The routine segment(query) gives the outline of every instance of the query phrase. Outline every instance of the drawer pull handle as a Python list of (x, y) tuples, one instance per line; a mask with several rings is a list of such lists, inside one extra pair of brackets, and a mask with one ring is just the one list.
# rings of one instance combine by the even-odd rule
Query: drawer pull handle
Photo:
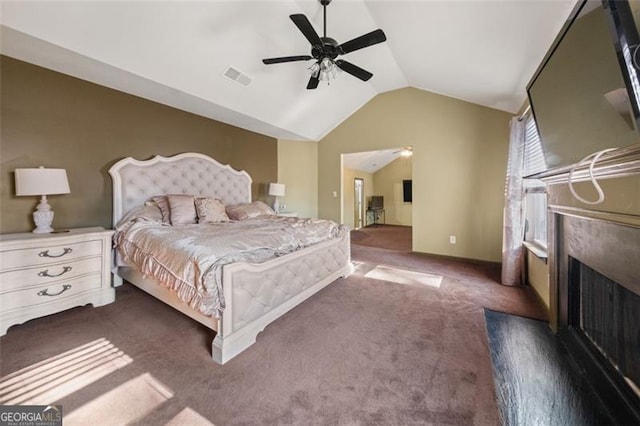
[(49, 294), (47, 289), (42, 290), (37, 293), (38, 296), (57, 296), (63, 293), (72, 287), (70, 284), (65, 284), (60, 292), (52, 294)]
[(73, 251), (72, 248), (64, 248), (62, 253), (58, 255), (53, 255), (49, 254), (49, 250), (46, 250), (39, 253), (38, 256), (41, 257), (58, 258), (63, 256)]
[(58, 274), (53, 274), (55, 275), (49, 274), (48, 270), (45, 270), (38, 273), (38, 276), (43, 277), (58, 277), (72, 270), (72, 267), (68, 266), (64, 266), (62, 271)]

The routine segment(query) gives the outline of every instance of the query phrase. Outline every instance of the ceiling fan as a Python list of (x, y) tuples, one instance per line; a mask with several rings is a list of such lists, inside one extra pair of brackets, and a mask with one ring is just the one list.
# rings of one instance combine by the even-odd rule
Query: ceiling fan
[(382, 30), (378, 29), (341, 44), (326, 35), (326, 8), (332, 0), (318, 0), (323, 7), (324, 36), (320, 37), (314, 29), (307, 17), (303, 14), (294, 14), (289, 17), (311, 44), (311, 55), (303, 55), (263, 59), (263, 63), (267, 65), (281, 63), (299, 61), (315, 60), (314, 64), (309, 68), (312, 74), (306, 89), (317, 89), (320, 80), (328, 80), (336, 75), (336, 67), (364, 81), (369, 81), (373, 74), (347, 61), (340, 59), (335, 59), (339, 56), (386, 41), (386, 36)]
[(413, 155), (413, 147), (411, 146), (406, 146), (391, 153), (394, 155), (399, 153), (402, 157), (409, 157)]

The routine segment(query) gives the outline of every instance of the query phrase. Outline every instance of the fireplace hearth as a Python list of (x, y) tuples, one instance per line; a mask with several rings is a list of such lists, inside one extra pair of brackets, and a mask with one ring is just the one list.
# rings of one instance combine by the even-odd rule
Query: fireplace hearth
[(611, 220), (556, 211), (552, 221), (556, 236), (550, 271), (555, 271), (556, 302), (551, 317), (559, 337), (574, 359), (585, 372), (596, 392), (620, 423), (640, 424), (640, 228)]

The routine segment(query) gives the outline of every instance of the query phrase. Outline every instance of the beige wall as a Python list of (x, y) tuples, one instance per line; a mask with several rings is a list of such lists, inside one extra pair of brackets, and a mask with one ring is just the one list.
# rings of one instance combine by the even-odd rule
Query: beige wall
[(382, 195), (384, 199), (385, 216), (386, 224), (412, 226), (412, 203), (405, 203), (403, 200), (403, 180), (408, 180), (412, 179), (412, 157), (400, 157), (373, 174), (373, 178), (375, 191), (376, 195)]
[(50, 196), (50, 203), (56, 214), (53, 226), (59, 228), (100, 225), (111, 228), (111, 180), (108, 174), (108, 168), (119, 159), (129, 156), (145, 160), (157, 154), (168, 156), (183, 152), (201, 152), (239, 169), (246, 169), (253, 178), (253, 197), (264, 198), (265, 183), (277, 180), (277, 144), (275, 139), (267, 137), (48, 70), (3, 56), (1, 60), (1, 83), (0, 208), (0, 232), (24, 232), (33, 229), (31, 214), (37, 203), (36, 197), (15, 197), (13, 173), (14, 168), (43, 166), (67, 169), (72, 194)]
[(286, 210), (297, 212), (299, 217), (305, 217), (318, 218), (318, 204), (317, 191), (318, 179), (317, 160), (318, 144), (314, 142), (306, 142), (282, 140), (278, 140), (278, 182), (286, 185), (286, 195), (280, 200), (281, 204), (286, 204)]
[(342, 188), (343, 186), (344, 219), (343, 223), (347, 225), (352, 229), (355, 229), (356, 214), (355, 205), (355, 179), (358, 178), (363, 179), (364, 195), (364, 199), (365, 203), (364, 207), (363, 226), (366, 226), (366, 208), (369, 198), (375, 193), (373, 174), (344, 167), (342, 170), (343, 181)]
[[(332, 198), (332, 191), (340, 191), (340, 154), (345, 153), (368, 151), (404, 146), (414, 146), (413, 165), (413, 247), (414, 251), (492, 261), (501, 261), (502, 221), (505, 173), (508, 145), (508, 123), (511, 114), (412, 88), (406, 88), (378, 95), (319, 142), (318, 150), (319, 196), (319, 216), (340, 221), (342, 216), (340, 197)], [(457, 235), (457, 245), (449, 245), (449, 235)]]
[(549, 310), (549, 270), (547, 262), (544, 260), (539, 258), (529, 250), (526, 251), (527, 261), (527, 283), (531, 285), (545, 305)]

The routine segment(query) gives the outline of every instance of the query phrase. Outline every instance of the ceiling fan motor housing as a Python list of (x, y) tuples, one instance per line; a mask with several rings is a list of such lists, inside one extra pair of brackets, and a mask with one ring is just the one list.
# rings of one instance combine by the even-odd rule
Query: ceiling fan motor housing
[(341, 54), (338, 42), (334, 39), (329, 37), (320, 37), (323, 43), (323, 46), (312, 46), (311, 53), (312, 56), (317, 59), (321, 59), (325, 57), (328, 57), (333, 60), (339, 55)]

